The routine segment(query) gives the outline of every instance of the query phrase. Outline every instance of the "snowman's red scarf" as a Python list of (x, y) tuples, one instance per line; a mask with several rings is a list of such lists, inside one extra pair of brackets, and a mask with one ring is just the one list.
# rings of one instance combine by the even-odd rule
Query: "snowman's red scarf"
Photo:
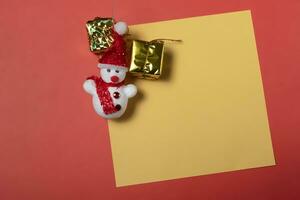
[(94, 81), (96, 85), (98, 97), (103, 108), (103, 110), (106, 115), (114, 113), (118, 111), (115, 107), (113, 103), (113, 100), (108, 90), (108, 87), (119, 87), (123, 85), (124, 85), (124, 81), (123, 81), (119, 83), (107, 83), (102, 80), (103, 79), (96, 76), (92, 76), (87, 78), (88, 79), (90, 79)]

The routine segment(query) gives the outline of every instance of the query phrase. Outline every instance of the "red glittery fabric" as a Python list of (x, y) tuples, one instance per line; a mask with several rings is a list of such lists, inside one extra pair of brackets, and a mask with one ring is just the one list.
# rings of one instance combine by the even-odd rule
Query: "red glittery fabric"
[(108, 90), (108, 87), (119, 87), (123, 85), (124, 85), (124, 81), (119, 83), (107, 83), (105, 82), (100, 78), (96, 76), (92, 76), (87, 78), (87, 79), (94, 80), (95, 84), (96, 84), (97, 92), (100, 102), (104, 112), (106, 115), (114, 113), (118, 111), (114, 105), (113, 102), (113, 100)]
[(117, 66), (127, 67), (125, 52), (126, 52), (126, 44), (122, 36), (121, 36), (117, 33), (114, 31), (113, 30), (112, 34), (114, 41), (111, 47), (105, 52), (103, 54), (99, 60), (99, 63), (106, 64), (111, 64)]

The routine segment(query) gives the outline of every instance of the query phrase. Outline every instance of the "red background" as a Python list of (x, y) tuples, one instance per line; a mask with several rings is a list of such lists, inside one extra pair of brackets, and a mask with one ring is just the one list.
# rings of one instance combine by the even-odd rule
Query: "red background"
[(299, 185), (300, 173), (300, 161), (298, 153), (300, 149), (300, 94), (299, 68), (300, 60), (300, 16), (300, 0), (294, 0), (251, 0), (230, 0), (224, 1), (202, 0), (167, 1), (155, 0), (148, 1), (128, 0), (116, 0), (114, 12), (116, 19), (121, 19), (132, 24), (251, 9), (254, 23), (272, 136), (277, 165), (270, 167), (153, 183), (119, 188), (115, 187), (111, 152), (106, 121), (97, 117), (92, 108), (90, 97), (83, 92), (82, 83), (86, 76), (96, 74), (96, 57), (89, 53), (84, 23), (95, 16), (111, 16), (112, 1), (90, 0), (81, 1), (51, 0), (44, 1), (38, 0), (0, 0), (0, 121), (0, 200), (29, 200), (40, 199), (44, 200), (111, 199), (149, 200), (174, 199), (300, 199)]

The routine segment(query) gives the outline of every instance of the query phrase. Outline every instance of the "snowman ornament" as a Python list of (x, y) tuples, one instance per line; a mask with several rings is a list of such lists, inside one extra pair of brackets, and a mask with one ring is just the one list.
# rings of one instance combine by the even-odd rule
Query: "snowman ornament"
[(119, 22), (114, 25), (114, 30), (112, 30), (112, 34), (114, 41), (111, 47), (106, 51), (104, 53), (99, 60), (98, 68), (100, 69), (100, 77), (94, 76), (89, 77), (84, 83), (83, 87), (86, 92), (92, 96), (92, 100), (94, 109), (99, 116), (109, 119), (118, 118), (123, 115), (127, 107), (128, 99), (135, 96), (137, 92), (136, 86), (132, 84), (125, 85), (124, 82), (128, 68), (125, 55), (126, 49), (125, 42), (122, 36), (126, 33), (128, 29), (126, 23), (122, 22)]

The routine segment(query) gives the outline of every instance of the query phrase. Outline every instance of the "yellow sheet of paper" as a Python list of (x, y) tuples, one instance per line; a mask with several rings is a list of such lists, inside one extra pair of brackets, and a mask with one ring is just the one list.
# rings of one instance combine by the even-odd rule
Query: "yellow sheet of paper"
[(109, 121), (109, 126), (116, 182), (117, 186), (121, 186), (179, 178), (272, 165), (275, 164), (272, 148), (259, 65), (250, 11), (237, 12), (175, 20), (131, 26), (130, 33), (141, 39), (150, 40), (157, 38), (183, 39), (183, 43), (171, 43), (167, 45), (166, 54), (166, 62), (164, 66), (164, 76), (157, 81), (141, 80), (135, 82), (138, 88), (139, 95), (130, 101), (129, 110), (122, 120), (114, 121)]

